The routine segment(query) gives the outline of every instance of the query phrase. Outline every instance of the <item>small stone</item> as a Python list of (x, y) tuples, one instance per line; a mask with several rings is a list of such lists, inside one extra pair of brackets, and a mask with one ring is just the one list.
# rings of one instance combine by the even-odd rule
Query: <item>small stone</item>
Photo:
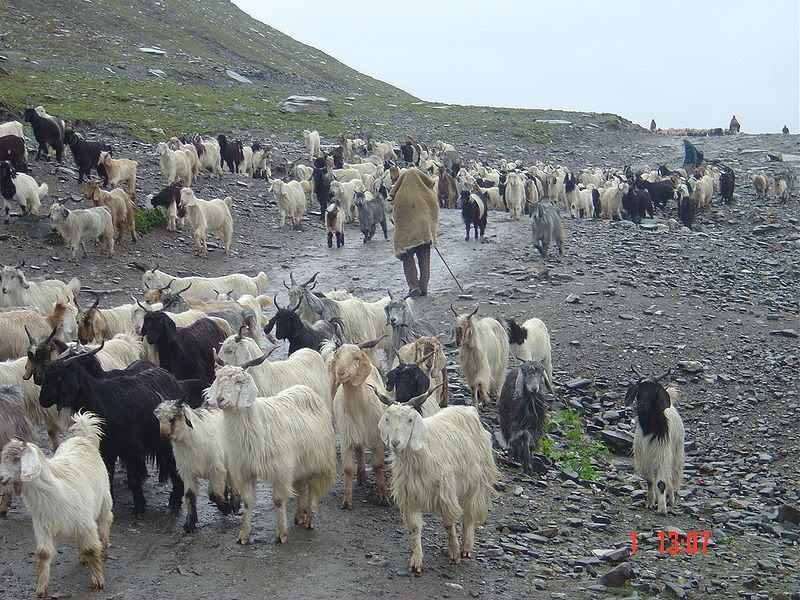
[(665, 589), (672, 593), (676, 598), (686, 598), (687, 594), (683, 588), (677, 584), (668, 581), (665, 585)]
[(794, 338), (798, 338), (798, 332), (793, 329), (784, 329), (782, 330), (775, 330), (770, 332), (770, 335), (784, 337)]
[(565, 300), (565, 303), (570, 304), (577, 304), (581, 302), (580, 297), (575, 294), (569, 294)]
[(565, 384), (568, 389), (574, 390), (578, 389), (582, 389), (590, 385), (592, 381), (586, 378), (576, 378), (569, 381)]
[(687, 360), (685, 361), (678, 361), (677, 366), (684, 371), (691, 374), (695, 374), (704, 371), (704, 365), (698, 361)]

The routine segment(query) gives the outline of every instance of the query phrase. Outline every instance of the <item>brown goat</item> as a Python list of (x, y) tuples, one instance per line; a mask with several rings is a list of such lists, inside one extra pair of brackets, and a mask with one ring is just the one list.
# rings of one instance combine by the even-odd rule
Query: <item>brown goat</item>
[(115, 242), (120, 241), (124, 233), (130, 232), (132, 242), (138, 240), (134, 218), (135, 206), (124, 190), (117, 188), (109, 192), (101, 189), (96, 181), (88, 181), (84, 189), (84, 196), (92, 201), (95, 206), (106, 206), (111, 213), (113, 225), (116, 232)]
[(441, 208), (453, 209), (457, 207), (457, 202), (459, 195), (455, 179), (449, 174), (444, 166), (440, 166), (438, 170), (438, 177), (437, 198)]

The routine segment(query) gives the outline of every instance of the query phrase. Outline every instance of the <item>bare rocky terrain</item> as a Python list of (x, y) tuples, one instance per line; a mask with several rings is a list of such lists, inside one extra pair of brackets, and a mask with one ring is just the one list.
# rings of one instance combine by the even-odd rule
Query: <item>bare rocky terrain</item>
[[(800, 530), (797, 523), (800, 500), (800, 398), (798, 394), (800, 287), (800, 211), (796, 197), (783, 206), (775, 199), (757, 200), (745, 173), (751, 169), (779, 175), (787, 165), (767, 162), (765, 151), (798, 152), (798, 136), (739, 136), (698, 140), (708, 159), (720, 159), (737, 172), (736, 202), (728, 207), (716, 200), (698, 219), (698, 231), (669, 233), (664, 225), (675, 209), (642, 223), (565, 219), (565, 257), (543, 262), (530, 245), (530, 221), (510, 221), (505, 213), (490, 213), (486, 242), (465, 242), (459, 212), (442, 211), (439, 246), (465, 290), (462, 294), (435, 256), (430, 295), (415, 306), (449, 338), (451, 302), (464, 310), (479, 305), (481, 316), (542, 318), (550, 329), (558, 394), (550, 415), (571, 407), (585, 428), (584, 439), (607, 443), (608, 452), (592, 452), (593, 479), (585, 479), (558, 459), (541, 477), (526, 477), (497, 454), (502, 473), (494, 510), (477, 536), (477, 557), (456, 567), (447, 563), (445, 535), (437, 518), (428, 517), (423, 532), (426, 571), (418, 577), (407, 574), (408, 539), (396, 507), (377, 506), (371, 479), (356, 491), (353, 512), (338, 509), (341, 481), (323, 503), (316, 531), (291, 529), (288, 545), (273, 544), (274, 519), (268, 486), (259, 486), (253, 545), (242, 547), (235, 543), (239, 517), (221, 517), (210, 504), (201, 506), (198, 533), (186, 536), (167, 510), (168, 489), (151, 477), (146, 486), (148, 513), (142, 521), (132, 520), (130, 492), (118, 486), (105, 591), (92, 592), (73, 548), (66, 542), (53, 565), (53, 598), (122, 598), (356, 598), (636, 598), (800, 598)], [(363, 246), (358, 228), (349, 226), (346, 248), (328, 250), (318, 218), (308, 214), (301, 230), (277, 229), (276, 206), (263, 181), (225, 174), (222, 179), (203, 178), (195, 188), (199, 197), (234, 196), (235, 239), (230, 258), (214, 247), (207, 259), (196, 257), (190, 235), (155, 229), (134, 244), (123, 240), (110, 260), (91, 249), (89, 258), (71, 262), (64, 247), (48, 244), (48, 221), (21, 217), (0, 229), (0, 251), (6, 262), (26, 260), (29, 275), (79, 277), (85, 289), (109, 291), (101, 305), (119, 304), (140, 291), (140, 273), (127, 267), (130, 261), (154, 263), (177, 275), (267, 271), (270, 293), (284, 291), (281, 281), (291, 273), (306, 278), (319, 270), (319, 289), (347, 288), (368, 301), (405, 290), (402, 269), (388, 242), (378, 239)], [(682, 396), (679, 408), (686, 425), (687, 467), (680, 505), (666, 517), (646, 510), (625, 441), (632, 432), (632, 414), (622, 403), (632, 364), (652, 375), (671, 367)], [(566, 126), (546, 149), (528, 149), (454, 128), (448, 137), (468, 158), (542, 160), (570, 167), (681, 164), (682, 140), (631, 131)], [(28, 513), (19, 499), (0, 526), (0, 598), (33, 597), (33, 536)], [(114, 140), (115, 154), (140, 160), (137, 202), (163, 185), (153, 147), (104, 130), (102, 137)], [(659, 554), (658, 531), (711, 531), (706, 554)], [(79, 197), (69, 157), (63, 166), (33, 161), (32, 174), (50, 185), (51, 197)], [(293, 137), (259, 134), (292, 158), (303, 152)], [(569, 424), (557, 419), (549, 434), (556, 451), (568, 445)], [(631, 567), (618, 586), (601, 585), (599, 577), (627, 562)], [(462, 403), (465, 391), (451, 353), (451, 394)], [(487, 407), (482, 417), (488, 430), (497, 430), (496, 411)], [(638, 550), (631, 556), (630, 532), (638, 533)]]

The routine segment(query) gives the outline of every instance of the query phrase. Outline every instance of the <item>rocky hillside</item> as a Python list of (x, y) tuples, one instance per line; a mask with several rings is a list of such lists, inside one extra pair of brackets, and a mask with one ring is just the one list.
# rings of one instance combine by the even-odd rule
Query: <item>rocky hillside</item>
[[(411, 134), (426, 140), (433, 129), (443, 135), (455, 129), (467, 129), (525, 145), (546, 144), (563, 129), (544, 120), (563, 119), (576, 123), (629, 128), (636, 127), (614, 115), (586, 115), (556, 111), (539, 111), (445, 106), (423, 102), (401, 90), (360, 73), (312, 47), (303, 44), (248, 16), (227, 0), (142, 0), (136, 4), (119, 0), (6, 0), (0, 38), (0, 83), (0, 113), (18, 114), (25, 105), (45, 104), (50, 112), (71, 121), (120, 126), (124, 132), (144, 140), (162, 138), (164, 134), (199, 130), (206, 131), (295, 132), (310, 125), (327, 136), (363, 128), (377, 135), (399, 137)], [(279, 111), (278, 103), (290, 94), (321, 94), (332, 100), (332, 113), (325, 116), (291, 115)], [(430, 130), (419, 131), (420, 122)], [(237, 74), (249, 82), (236, 81)]]

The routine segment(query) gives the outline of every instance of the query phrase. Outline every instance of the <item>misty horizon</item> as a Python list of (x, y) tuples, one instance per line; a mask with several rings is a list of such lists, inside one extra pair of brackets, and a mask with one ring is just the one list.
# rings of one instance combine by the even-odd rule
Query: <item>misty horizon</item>
[[(299, 12), (296, 5), (260, 0), (233, 0), (236, 5), (255, 18), (365, 74), (399, 88), (423, 100), (459, 105), (613, 113), (648, 128), (652, 117), (660, 127), (726, 128), (735, 113), (745, 133), (778, 133), (785, 124), (795, 134), (800, 128), (800, 3), (780, 0), (759, 8), (760, 26), (741, 16), (754, 7), (744, 1), (696, 3), (680, 0), (669, 3), (671, 13), (658, 8), (647, 11), (631, 0), (607, 0), (601, 3), (573, 0), (556, 5), (510, 0), (495, 2), (491, 19), (479, 2), (444, 0), (434, 5), (411, 0), (399, 11), (382, 15), (376, 12), (374, 3), (355, 0), (344, 11), (340, 6), (309, 0)], [(656, 27), (646, 26), (658, 16)], [(451, 35), (464, 30), (464, 36)]]

